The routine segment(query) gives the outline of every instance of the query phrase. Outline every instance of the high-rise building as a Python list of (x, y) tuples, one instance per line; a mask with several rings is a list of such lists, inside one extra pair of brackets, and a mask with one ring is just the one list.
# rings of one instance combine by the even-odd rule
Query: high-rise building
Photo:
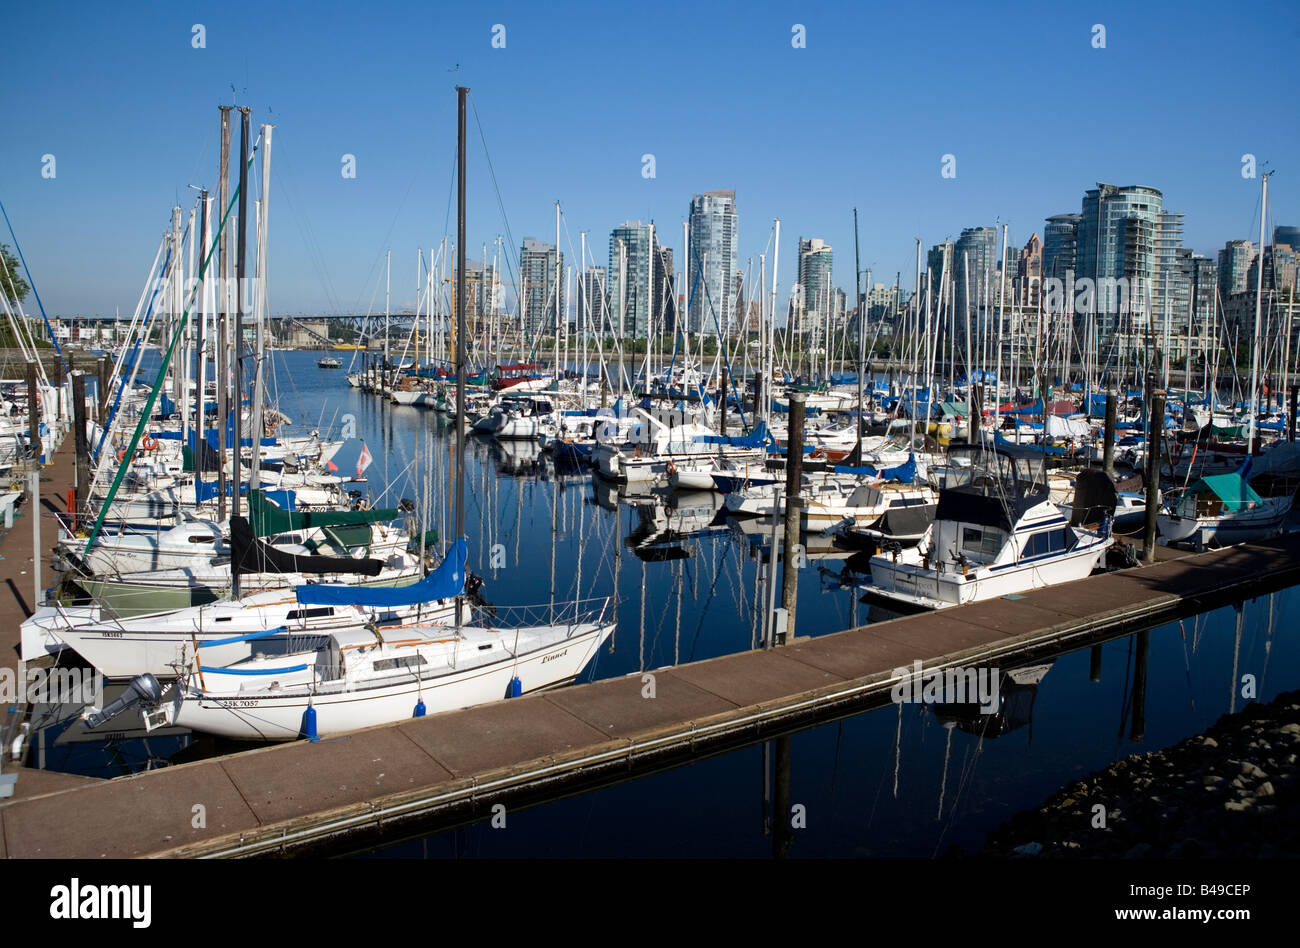
[(1194, 326), (1192, 332), (1209, 339), (1211, 345), (1216, 344), (1213, 337), (1215, 321), (1216, 299), (1218, 284), (1218, 267), (1214, 260), (1198, 254), (1193, 254), (1190, 259), (1191, 269), (1191, 288)]
[(1289, 226), (1279, 225), (1274, 227), (1273, 236), (1273, 245), (1284, 244), (1291, 247), (1295, 251), (1300, 252), (1300, 227), (1296, 226)]
[(866, 292), (868, 318), (872, 320), (892, 319), (900, 306), (897, 286), (880, 283), (874, 283)]
[(1090, 306), (1085, 300), (1085, 310), (1095, 311), (1097, 333), (1102, 340), (1111, 336), (1118, 330), (1121, 310), (1149, 315), (1157, 274), (1157, 243), (1160, 234), (1163, 197), (1158, 189), (1142, 186), (1117, 186), (1099, 183), (1097, 188), (1087, 191), (1083, 199), (1076, 248), (1076, 279), (1090, 280), (1094, 290)]
[(997, 303), (996, 293), (998, 284), (997, 231), (992, 227), (964, 228), (954, 248), (954, 268), (955, 304), (958, 315), (969, 311), (973, 316), (982, 310), (987, 295), (990, 307), (996, 309)]
[(1155, 313), (1162, 321), (1169, 318), (1173, 332), (1186, 333), (1191, 297), (1191, 251), (1182, 246), (1183, 214), (1162, 211), (1157, 231), (1156, 246), (1157, 269), (1154, 305), (1158, 308)]
[(584, 319), (590, 319), (590, 325), (603, 335), (611, 332), (610, 315), (608, 303), (608, 288), (606, 267), (592, 265), (587, 267), (580, 282), (580, 295), (579, 330)]
[(1033, 234), (1030, 239), (1021, 250), (1017, 262), (1014, 287), (1014, 298), (1028, 311), (1037, 310), (1041, 291), (1043, 263), (1043, 244), (1037, 234)]
[(1253, 242), (1246, 240), (1230, 240), (1219, 252), (1218, 258), (1219, 286), (1221, 298), (1221, 305), (1226, 306), (1230, 297), (1247, 290), (1247, 275), (1256, 254)]
[(652, 292), (651, 309), (653, 320), (652, 332), (662, 335), (673, 332), (676, 328), (677, 319), (676, 304), (676, 282), (673, 250), (656, 242), (654, 250), (654, 275)]
[(1067, 273), (1078, 272), (1076, 261), (1076, 249), (1079, 225), (1082, 215), (1075, 213), (1066, 213), (1052, 216), (1046, 219), (1044, 231), (1042, 260), (1042, 274), (1045, 279), (1067, 280)]
[(543, 334), (554, 333), (559, 320), (558, 314), (564, 313), (563, 285), (556, 280), (557, 268), (563, 272), (563, 255), (555, 245), (526, 237), (521, 245), (520, 286), (521, 313), (524, 327), (529, 334)]
[(794, 318), (793, 331), (800, 333), (814, 331), (824, 326), (833, 306), (832, 263), (832, 247), (822, 239), (813, 238), (799, 240), (798, 280), (793, 311)]
[[(1265, 291), (1275, 290), (1281, 293), (1286, 293), (1296, 285), (1296, 254), (1290, 245), (1273, 244), (1265, 248), (1262, 257), (1264, 270), (1262, 284)], [(1246, 291), (1253, 292), (1258, 284), (1259, 275), (1257, 269), (1261, 260), (1261, 255), (1256, 255), (1248, 270), (1246, 278)]]
[(693, 196), (690, 204), (688, 229), (690, 245), (686, 267), (690, 332), (720, 329), (724, 335), (729, 333), (736, 322), (734, 318), (738, 231), (735, 190), (716, 190)]
[(643, 225), (638, 220), (614, 228), (610, 235), (608, 278), (611, 325), (616, 336), (621, 325), (623, 338), (643, 338), (648, 330), (653, 275), (651, 257), (652, 243), (657, 243), (657, 235), (653, 233), (653, 225)]

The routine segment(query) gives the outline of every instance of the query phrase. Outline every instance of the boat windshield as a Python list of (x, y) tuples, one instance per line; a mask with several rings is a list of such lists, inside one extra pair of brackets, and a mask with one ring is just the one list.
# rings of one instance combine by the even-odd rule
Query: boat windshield
[(1011, 452), (1002, 447), (996, 449), (981, 445), (950, 445), (950, 459), (955, 467), (947, 472), (944, 488), (956, 488), (968, 493), (1011, 498), (1022, 498), (1046, 493), (1048, 489), (1045, 461), (1041, 454), (1027, 452), (1023, 455)]

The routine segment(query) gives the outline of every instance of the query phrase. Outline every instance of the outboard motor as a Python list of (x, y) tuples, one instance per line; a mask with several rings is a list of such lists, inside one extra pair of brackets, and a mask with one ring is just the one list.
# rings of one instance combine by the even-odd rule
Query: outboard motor
[(161, 700), (162, 687), (154, 675), (146, 673), (131, 680), (122, 695), (99, 711), (87, 713), (84, 717), (85, 725), (88, 730), (97, 728), (125, 711), (144, 705), (155, 705)]

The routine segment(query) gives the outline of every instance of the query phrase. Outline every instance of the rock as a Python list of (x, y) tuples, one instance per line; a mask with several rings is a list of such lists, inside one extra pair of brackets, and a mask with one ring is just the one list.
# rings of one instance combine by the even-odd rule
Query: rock
[(1219, 745), (1217, 741), (1213, 738), (1208, 736), (1203, 736), (1201, 739), (1201, 746), (1208, 748), (1217, 748)]
[(1253, 800), (1248, 800), (1239, 801), (1228, 801), (1223, 804), (1224, 809), (1231, 812), (1243, 812), (1253, 807)]
[(1203, 784), (1207, 787), (1214, 787), (1224, 782), (1224, 778), (1220, 776), (1212, 774), (1208, 774), (1203, 779)]
[(1270, 781), (1265, 781), (1256, 788), (1256, 796), (1265, 797), (1270, 797), (1275, 795), (1275, 789), (1273, 785)]

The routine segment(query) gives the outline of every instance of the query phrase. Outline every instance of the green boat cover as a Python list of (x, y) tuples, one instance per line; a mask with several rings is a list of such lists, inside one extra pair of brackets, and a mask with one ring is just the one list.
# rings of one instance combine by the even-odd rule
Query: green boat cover
[(1209, 492), (1217, 496), (1228, 511), (1240, 511), (1253, 504), (1262, 504), (1262, 499), (1239, 474), (1233, 473), (1205, 476), (1192, 485), (1189, 492), (1198, 494)]
[(402, 512), (395, 508), (388, 508), (357, 511), (325, 511), (291, 512), (278, 507), (265, 498), (261, 491), (249, 491), (248, 498), (249, 515), (255, 536), (260, 537), (306, 529), (329, 527), (356, 526), (393, 521), (402, 517)]

